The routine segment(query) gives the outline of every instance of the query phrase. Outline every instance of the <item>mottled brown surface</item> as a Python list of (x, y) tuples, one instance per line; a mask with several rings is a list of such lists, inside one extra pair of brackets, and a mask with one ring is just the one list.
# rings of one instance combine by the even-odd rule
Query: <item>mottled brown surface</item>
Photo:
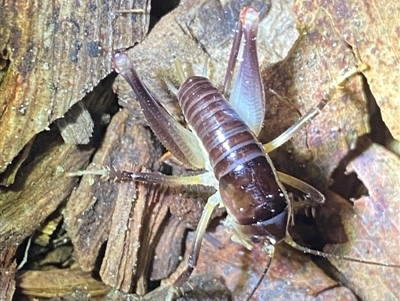
[[(350, 296), (347, 300), (356, 300), (355, 296), (348, 289), (338, 287), (337, 283), (330, 278), (310, 260), (310, 257), (282, 244), (277, 247), (268, 273), (251, 300), (322, 300), (329, 300), (329, 298), (344, 300)], [(268, 256), (256, 246), (252, 251), (248, 251), (242, 246), (230, 240), (230, 233), (222, 226), (218, 226), (215, 231), (207, 236), (203, 243), (199, 261), (193, 275), (198, 275), (207, 272), (223, 276), (226, 284), (236, 300), (244, 300), (255, 286), (268, 260)], [(191, 245), (193, 236), (189, 236), (187, 247)]]
[(11, 301), (15, 291), (16, 282), (15, 279), (16, 268), (17, 266), (14, 257), (17, 249), (16, 245), (8, 249), (0, 251), (0, 287), (2, 288), (0, 292), (0, 300)]
[[(149, 0), (135, 0), (122, 3), (113, 1), (64, 1), (60, 2), (44, 1), (3, 1), (0, 7), (0, 51), (2, 55), (0, 59), (0, 130), (2, 134), (0, 138), (0, 172), (4, 171), (25, 145), (38, 133), (46, 129), (54, 120), (63, 116), (73, 104), (80, 100), (107, 75), (111, 72), (111, 56), (114, 49), (129, 47), (142, 40), (147, 31), (149, 23)], [(133, 8), (142, 10), (142, 12), (129, 13)]]
[[(359, 178), (368, 189), (368, 194), (354, 201), (354, 210), (347, 210), (342, 212), (342, 217), (349, 239), (348, 243), (341, 245), (331, 245), (326, 247), (326, 251), (344, 254), (350, 257), (390, 264), (400, 264), (399, 248), (400, 226), (399, 184), (400, 180), (399, 174), (400, 162), (398, 157), (381, 146), (374, 144), (367, 144), (364, 151), (347, 165), (347, 172), (355, 172)], [(334, 264), (345, 276), (348, 282), (346, 285), (354, 290), (357, 295), (363, 300), (397, 300), (399, 294), (400, 280), (398, 268), (380, 267), (334, 260)]]
[(159, 239), (160, 243), (157, 244), (154, 255), (154, 259), (153, 264), (151, 268), (151, 280), (159, 280), (167, 278), (175, 271), (179, 261), (179, 257), (182, 253), (182, 237), (184, 237), (186, 231), (186, 227), (185, 223), (181, 221), (178, 217), (172, 216), (168, 220), (163, 229), (163, 232)]
[[(129, 292), (133, 290), (139, 295), (145, 295), (148, 291), (148, 281), (151, 271), (149, 264), (153, 261), (154, 251), (160, 235), (160, 227), (163, 226), (168, 211), (168, 207), (165, 201), (166, 195), (169, 190), (165, 187), (160, 187), (156, 185), (148, 187), (144, 184), (139, 184), (137, 188), (137, 195), (132, 203), (132, 191), (124, 197), (120, 197), (120, 193), (124, 193), (124, 189), (121, 187), (114, 212), (109, 234), (107, 248), (100, 272), (103, 281), (114, 288), (119, 288), (125, 292)], [(133, 186), (129, 183), (124, 183), (125, 186)]]
[(356, 54), (360, 56), (361, 61), (369, 66), (368, 70), (363, 73), (367, 79), (370, 88), (382, 112), (382, 117), (394, 138), (400, 140), (400, 125), (399, 121), (400, 111), (399, 103), (400, 99), (399, 87), (400, 75), (398, 71), (400, 60), (400, 26), (398, 20), (400, 16), (400, 8), (397, 1), (348, 1), (339, 0), (335, 1), (297, 1), (295, 8), (301, 26), (313, 27), (320, 24), (318, 15), (323, 14), (339, 37), (350, 45)]
[[(398, 114), (392, 105), (398, 96), (396, 68), (398, 31), (389, 21), (398, 19), (392, 1), (383, 9), (376, 3), (366, 7), (356, 1), (326, 3), (296, 2), (294, 13), (300, 33), (299, 41), (287, 55), (298, 35), (291, 13), (293, 2), (273, 1), (271, 10), (260, 24), (259, 49), (267, 97), (267, 115), (262, 139), (266, 141), (276, 137), (323, 97), (330, 84), (343, 72), (355, 66), (359, 58), (370, 67), (364, 73), (394, 135), (397, 123), (390, 123)], [(7, 120), (7, 136), (0, 137), (3, 158), (0, 165), (4, 167), (28, 141), (32, 141), (21, 155), (20, 164), (35, 150), (32, 137), (59, 116), (111, 70), (111, 49), (133, 44), (137, 37), (126, 21), (129, 14), (119, 14), (115, 20), (111, 8), (80, 3), (73, 12), (55, 7), (36, 16), (23, 8), (17, 18), (10, 5), (0, 13), (10, 25), (31, 16), (31, 27), (21, 26), (28, 34), (44, 22), (55, 47), (51, 53), (44, 48), (30, 47), (28, 41), (20, 38), (17, 51), (11, 49), (19, 37), (0, 27), (0, 47), (8, 43), (0, 61), (0, 79), (3, 99), (9, 102), (1, 105), (0, 120)], [(399, 263), (396, 257), (398, 234), (397, 171), (397, 158), (376, 145), (352, 161), (351, 166), (369, 190), (370, 197), (364, 197), (357, 201), (354, 211), (348, 206), (343, 209), (327, 191), (332, 175), (343, 173), (340, 169), (357, 143), (356, 138), (370, 131), (369, 117), (360, 79), (354, 77), (330, 101), (321, 114), (285, 146), (272, 154), (278, 168), (309, 182), (328, 195), (325, 209), (317, 209), (317, 224), (327, 241), (350, 240), (345, 250), (335, 249), (336, 253), (380, 262)], [(119, 183), (93, 176), (83, 178), (79, 189), (70, 198), (65, 214), (67, 227), (74, 246), (76, 260), (84, 270), (101, 270), (103, 281), (115, 287), (144, 294), (158, 228), (167, 207), (162, 203), (177, 201), (180, 190), (157, 190), (154, 186)], [(175, 78), (172, 65), (176, 58), (182, 60), (185, 70), (200, 74), (205, 60), (209, 56), (209, 76), (217, 86), (222, 83), (239, 8), (249, 1), (200, 1), (188, 0), (171, 14), (162, 19), (144, 42), (130, 50), (129, 54), (148, 87), (173, 114), (179, 113), (175, 101), (167, 91), (163, 76)], [(90, 155), (89, 150), (64, 145), (60, 137), (46, 133), (38, 156), (28, 161), (19, 173), (17, 162), (8, 171), (11, 179), (3, 182), (10, 186), (16, 174), (16, 185), (1, 191), (5, 198), (0, 200), (0, 242), (6, 246), (18, 244), (35, 229), (65, 198), (77, 180), (58, 175), (59, 166), (68, 171), (78, 171)], [(334, 264), (347, 276), (346, 287), (338, 287), (308, 257), (283, 246), (278, 246), (271, 267), (254, 300), (274, 299), (329, 300), (339, 297), (343, 300), (355, 300), (355, 294), (366, 300), (395, 299), (398, 269), (339, 262)], [(125, 109), (114, 117), (91, 168), (115, 167), (124, 170), (159, 170), (160, 147), (154, 140), (130, 91), (122, 80), (114, 88), (120, 95), (120, 103)], [(217, 290), (223, 301), (226, 294), (219, 281), (196, 274), (205, 271), (221, 275), (234, 296), (240, 300), (254, 285), (266, 262), (266, 255), (256, 249), (249, 255), (240, 245), (230, 242), (230, 234), (221, 226), (216, 233), (208, 234), (203, 246), (200, 262), (192, 279), (197, 301), (213, 298), (200, 293), (202, 289), (211, 294)], [(178, 247), (172, 246), (169, 253), (163, 237), (159, 246), (168, 274), (177, 261)], [(174, 212), (195, 220), (200, 214), (202, 198), (190, 205), (172, 206)], [(167, 288), (159, 288), (163, 292), (155, 291), (144, 300), (163, 300)], [(87, 17), (78, 32), (73, 19), (83, 11)], [(98, 28), (96, 14), (110, 17)], [(89, 136), (91, 123), (86, 123), (87, 133), (76, 141), (82, 141)], [(256, 6), (266, 11), (265, 1), (257, 1)], [(153, 205), (159, 209), (154, 217), (148, 209)], [(386, 15), (393, 5), (393, 19)], [(341, 221), (345, 221), (346, 233), (341, 230)], [(132, 24), (146, 24), (132, 18)], [(103, 34), (112, 27), (114, 34)], [(31, 104), (44, 101), (43, 107)], [(356, 16), (353, 6), (360, 5)], [(353, 231), (346, 220), (357, 227)], [(287, 57), (283, 63), (270, 65)], [(11, 271), (13, 267), (9, 264), (4, 268)], [(117, 30), (130, 34), (115, 34)], [(64, 34), (54, 35), (56, 29)], [(103, 49), (96, 48), (98, 40)]]
[[(53, 133), (46, 133), (39, 137), (37, 147), (39, 147), (37, 155), (17, 176), (17, 180), (12, 189), (2, 189), (0, 196), (1, 211), (0, 220), (0, 235), (1, 247), (6, 248), (21, 243), (23, 239), (31, 234), (50, 213), (52, 213), (68, 196), (73, 188), (76, 184), (78, 179), (65, 177), (64, 171), (81, 166), (86, 162), (92, 150), (90, 149), (83, 152), (75, 146), (65, 145), (57, 134)], [(45, 146), (46, 150), (39, 148)]]
[[(5, 248), (15, 244), (19, 244), (37, 228), (70, 194), (79, 179), (66, 176), (65, 172), (82, 168), (88, 161), (94, 150), (93, 146), (87, 146), (81, 147), (65, 144), (57, 130), (52, 126), (52, 130), (40, 133), (32, 142), (29, 153), (23, 165), (16, 173), (16, 181), (12, 186), (0, 189), (0, 235), (1, 247)], [(114, 99), (110, 86), (112, 77), (103, 82), (104, 86), (97, 87), (94, 92), (87, 95), (83, 101), (84, 105), (101, 115)], [(101, 125), (97, 125), (97, 131), (101, 133)]]
[[(325, 97), (331, 86), (344, 73), (356, 67), (357, 61), (348, 46), (335, 31), (323, 10), (319, 10), (315, 15), (315, 23), (301, 26), (302, 33), (287, 58), (283, 61), (267, 69), (263, 73), (267, 99), (267, 111), (264, 131), (261, 135), (262, 141), (269, 141), (277, 136), (299, 119), (299, 117), (318, 104)], [(322, 189), (330, 184), (330, 178), (332, 173), (349, 150), (352, 137), (361, 136), (369, 131), (366, 101), (362, 89), (362, 80), (358, 77), (353, 75), (344, 85), (343, 89), (338, 88), (320, 114), (306, 126), (300, 133), (271, 155), (277, 168), (287, 173), (298, 177)]]
[(19, 276), (17, 280), (19, 288), (21, 289), (21, 293), (31, 296), (50, 298), (59, 295), (59, 296), (70, 294), (74, 291), (83, 290), (93, 298), (104, 295), (109, 291), (109, 287), (100, 281), (94, 279), (89, 272), (84, 272), (79, 269), (54, 269), (56, 270), (34, 271), (27, 271)]
[[(100, 272), (103, 282), (127, 292), (136, 290), (141, 294), (146, 294), (146, 281), (149, 271), (147, 264), (151, 259), (150, 255), (155, 247), (153, 240), (168, 208), (163, 201), (166, 189), (155, 186), (146, 187), (142, 185), (137, 185), (133, 182), (123, 183), (114, 182), (113, 179), (103, 179), (90, 175), (82, 178), (81, 185), (72, 195), (68, 203), (65, 214), (67, 228), (75, 248), (75, 257), (84, 270), (92, 270), (98, 257), (100, 249), (103, 243), (108, 240)], [(107, 166), (118, 170), (143, 171), (141, 166), (157, 170), (157, 160), (160, 154), (155, 151), (149, 130), (134, 122), (126, 110), (116, 114), (108, 128), (102, 147), (97, 152), (89, 169), (101, 169)]]

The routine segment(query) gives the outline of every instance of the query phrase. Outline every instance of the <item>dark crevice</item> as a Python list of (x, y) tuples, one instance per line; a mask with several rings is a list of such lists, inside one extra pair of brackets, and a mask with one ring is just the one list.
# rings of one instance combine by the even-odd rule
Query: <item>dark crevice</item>
[(166, 15), (178, 6), (180, 2), (180, 0), (171, 0), (167, 1), (163, 0), (152, 0), (151, 3), (151, 17), (149, 30), (151, 30), (155, 25), (162, 17)]
[(346, 166), (354, 159), (367, 149), (373, 142), (385, 146), (394, 138), (391, 135), (382, 118), (381, 112), (372, 93), (365, 77), (363, 77), (363, 88), (367, 101), (367, 107), (369, 118), (370, 133), (358, 138), (355, 148), (351, 150), (341, 162), (332, 175), (334, 182), (330, 189), (346, 199), (357, 199), (368, 194), (368, 190), (358, 178), (356, 173), (346, 174)]

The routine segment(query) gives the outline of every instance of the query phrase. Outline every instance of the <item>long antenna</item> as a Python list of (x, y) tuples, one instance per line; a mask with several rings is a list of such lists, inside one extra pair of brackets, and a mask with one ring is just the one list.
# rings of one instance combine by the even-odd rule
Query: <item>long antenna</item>
[(331, 258), (341, 260), (345, 260), (347, 261), (360, 263), (378, 266), (390, 267), (395, 268), (400, 268), (400, 264), (393, 264), (383, 263), (365, 260), (349, 257), (337, 254), (332, 253), (328, 253), (316, 250), (311, 249), (300, 245), (295, 242), (288, 234), (287, 236), (284, 240), (287, 244), (296, 249), (305, 253), (322, 257), (327, 258)]
[(264, 250), (268, 253), (269, 259), (263, 271), (256, 284), (249, 295), (246, 299), (246, 301), (249, 301), (256, 291), (259, 286), (264, 279), (270, 267), (274, 253), (275, 248), (274, 245), (270, 244), (265, 244), (264, 246)]

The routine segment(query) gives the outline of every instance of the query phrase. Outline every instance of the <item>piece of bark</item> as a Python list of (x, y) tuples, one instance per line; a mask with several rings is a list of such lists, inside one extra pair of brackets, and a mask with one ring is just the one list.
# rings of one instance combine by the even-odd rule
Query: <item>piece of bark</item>
[[(95, 263), (102, 245), (108, 239), (112, 239), (107, 245), (106, 253), (101, 272), (105, 282), (111, 285), (129, 291), (139, 284), (132, 280), (136, 277), (143, 277), (142, 273), (146, 274), (142, 267), (136, 267), (142, 269), (137, 275), (133, 264), (138, 260), (134, 256), (138, 245), (146, 245), (146, 240), (153, 235), (147, 227), (154, 227), (151, 231), (156, 230), (158, 221), (151, 225), (141, 225), (141, 219), (152, 213), (146, 210), (150, 210), (150, 203), (146, 205), (143, 198), (147, 188), (138, 191), (134, 182), (122, 183), (115, 182), (111, 179), (103, 179), (90, 175), (82, 178), (79, 188), (72, 194), (65, 211), (65, 221), (75, 249), (75, 257), (84, 270), (91, 270), (95, 267)], [(140, 171), (142, 166), (154, 170), (158, 170), (158, 159), (160, 155), (153, 146), (153, 141), (149, 130), (138, 124), (127, 111), (123, 110), (115, 115), (108, 128), (101, 147), (96, 154), (88, 169), (102, 169), (106, 167), (129, 171)], [(162, 199), (163, 190), (154, 193), (149, 186), (148, 197), (158, 197)], [(157, 207), (163, 202), (155, 200), (153, 209), (160, 209), (160, 217), (166, 209)], [(122, 231), (128, 231), (122, 236), (117, 235)], [(147, 260), (144, 256), (150, 255), (141, 253), (142, 258)], [(138, 196), (140, 196), (140, 201), (136, 202)], [(146, 217), (149, 222), (152, 218)], [(133, 225), (131, 220), (134, 215)], [(149, 264), (145, 262), (139, 264)]]
[[(3, 188), (0, 192), (0, 240), (2, 249), (15, 244), (19, 244), (39, 226), (69, 195), (79, 179), (66, 176), (65, 172), (76, 170), (85, 167), (94, 150), (93, 146), (79, 147), (75, 145), (66, 145), (56, 129), (38, 134), (30, 149), (30, 153), (25, 162), (16, 175), (16, 182), (8, 188)], [(115, 98), (110, 86), (113, 79), (109, 77), (103, 81), (103, 85), (98, 87), (84, 98), (84, 105), (100, 116), (106, 111)], [(103, 125), (96, 121), (96, 131), (101, 133)]]
[(3, 172), (22, 149), (36, 134), (48, 128), (53, 121), (63, 116), (73, 104), (80, 100), (112, 70), (112, 54), (115, 49), (130, 47), (144, 38), (149, 26), (149, 18), (150, 2), (146, 0), (131, 0), (126, 3), (111, 1), (65, 1), (56, 3), (51, 1), (34, 1), (26, 2), (6, 1), (1, 4), (0, 13), (0, 51), (1, 55), (0, 66), (0, 92), (0, 122), (1, 126), (0, 145), (0, 172)]
[(80, 150), (77, 146), (65, 145), (58, 133), (52, 132), (45, 132), (37, 136), (34, 145), (35, 149), (30, 155), (35, 157), (20, 171), (12, 188), (3, 191), (0, 195), (1, 212), (0, 219), (0, 236), (1, 248), (7, 248), (13, 245), (21, 243), (23, 239), (32, 233), (48, 215), (54, 211), (67, 198), (77, 182), (77, 178), (66, 177), (64, 171), (81, 167), (87, 162), (88, 158), (92, 152), (92, 149)]
[(13, 246), (7, 249), (0, 250), (0, 288), (1, 286), (0, 295), (0, 300), (11, 301), (13, 297), (16, 288), (16, 284), (15, 277), (17, 265), (15, 259), (15, 254), (18, 246)]
[(186, 229), (186, 225), (178, 218), (172, 215), (168, 222), (165, 226), (163, 232), (155, 249), (155, 252), (153, 264), (151, 268), (151, 275), (150, 280), (160, 280), (169, 277), (171, 273), (175, 270), (179, 262), (179, 257), (182, 252), (182, 240), (184, 236)]
[(134, 292), (141, 296), (145, 295), (148, 291), (147, 286), (150, 270), (150, 265), (153, 260), (154, 249), (158, 240), (158, 233), (168, 211), (168, 207), (165, 201), (165, 196), (168, 188), (155, 185), (137, 184), (131, 182), (129, 183), (116, 183), (119, 188), (108, 237), (107, 245), (100, 272), (100, 276), (105, 283), (124, 292)]
[(106, 295), (110, 288), (100, 281), (93, 278), (90, 272), (83, 272), (81, 269), (53, 269), (55, 270), (33, 271), (25, 271), (17, 276), (17, 283), (20, 293), (33, 297), (37, 297), (48, 298), (70, 294), (77, 289), (82, 289), (84, 290), (93, 297), (103, 296)]
[(19, 169), (29, 155), (32, 145), (34, 141), (34, 137), (32, 140), (27, 143), (19, 153), (13, 160), (13, 162), (4, 172), (0, 174), (0, 185), (8, 187), (8, 186), (13, 184), (14, 182)]
[(88, 111), (81, 101), (74, 105), (65, 113), (64, 118), (58, 119), (55, 121), (66, 144), (88, 144), (92, 136), (94, 125), (93, 121)]

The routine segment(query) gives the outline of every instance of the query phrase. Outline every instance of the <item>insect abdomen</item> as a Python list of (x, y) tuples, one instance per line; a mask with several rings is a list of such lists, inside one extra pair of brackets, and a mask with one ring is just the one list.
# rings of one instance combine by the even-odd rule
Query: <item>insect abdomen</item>
[(211, 166), (213, 167), (215, 176), (219, 182), (219, 190), (225, 207), (238, 225), (250, 225), (268, 220), (282, 213), (287, 206), (286, 199), (277, 182), (273, 168), (260, 143), (229, 103), (211, 83), (207, 78), (195, 76), (186, 80), (179, 90), (178, 95), (179, 102), (187, 121), (195, 131), (209, 155)]
[(258, 156), (263, 156), (262, 149), (249, 129), (223, 96), (211, 83), (207, 78), (195, 76), (188, 79), (181, 87), (178, 93), (178, 98), (184, 114), (190, 124), (197, 133), (209, 155), (211, 164), (214, 170), (215, 176), (219, 180), (225, 175), (232, 171), (239, 162), (246, 162)]

